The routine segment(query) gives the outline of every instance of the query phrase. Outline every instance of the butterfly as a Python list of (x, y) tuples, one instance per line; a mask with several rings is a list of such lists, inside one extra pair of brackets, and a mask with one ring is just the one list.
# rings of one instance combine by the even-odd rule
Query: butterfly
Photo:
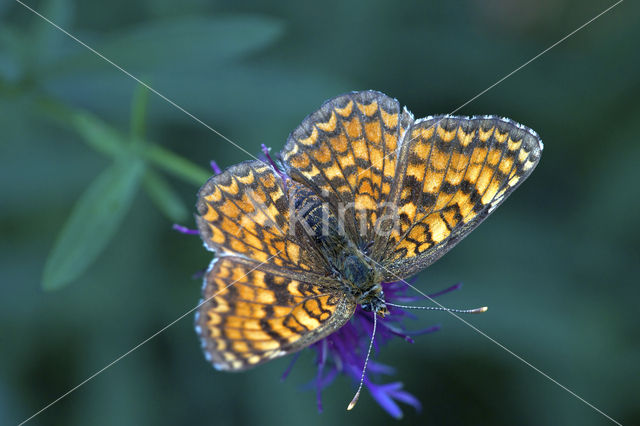
[(358, 305), (381, 316), (388, 314), (381, 283), (405, 279), (429, 266), (463, 239), (509, 196), (531, 173), (539, 161), (544, 146), (536, 132), (509, 119), (493, 116), (469, 117), (442, 115), (417, 119), (395, 99), (376, 91), (351, 92), (328, 100), (290, 134), (278, 162), (253, 160), (240, 163), (209, 179), (199, 191), (196, 218), (205, 247), (216, 254), (204, 277), (201, 303), (196, 314), (196, 327), (206, 358), (219, 370), (240, 371), (304, 348), (338, 330), (350, 319)]

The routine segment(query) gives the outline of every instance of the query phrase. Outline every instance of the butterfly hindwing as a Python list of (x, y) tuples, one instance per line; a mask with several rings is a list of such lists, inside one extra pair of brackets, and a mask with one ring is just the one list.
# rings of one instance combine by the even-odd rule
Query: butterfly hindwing
[(203, 299), (196, 316), (196, 330), (200, 337), (205, 355), (217, 369), (234, 371), (246, 369), (269, 360), (303, 348), (339, 329), (352, 315), (356, 306), (355, 301), (331, 288), (297, 280), (290, 277), (288, 271), (283, 269), (279, 272), (265, 271), (264, 265), (235, 256), (222, 256), (214, 260), (204, 278)]

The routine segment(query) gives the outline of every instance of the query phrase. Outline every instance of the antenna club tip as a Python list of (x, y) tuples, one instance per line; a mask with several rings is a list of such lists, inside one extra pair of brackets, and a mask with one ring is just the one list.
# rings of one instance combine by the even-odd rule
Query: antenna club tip
[(350, 411), (354, 408), (358, 401), (359, 397), (359, 391), (354, 397), (349, 404), (347, 408), (348, 411)]
[(487, 311), (489, 307), (485, 306), (477, 309), (476, 309), (474, 313), (483, 313)]

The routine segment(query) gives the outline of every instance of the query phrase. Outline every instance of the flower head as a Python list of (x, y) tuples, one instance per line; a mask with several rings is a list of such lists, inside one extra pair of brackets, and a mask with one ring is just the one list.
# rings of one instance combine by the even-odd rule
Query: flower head
[[(318, 410), (322, 411), (321, 393), (340, 373), (351, 377), (356, 384), (360, 383), (373, 329), (374, 313), (366, 311), (358, 306), (351, 320), (337, 331), (310, 346), (316, 353), (317, 375), (310, 385), (316, 390)], [(414, 396), (404, 390), (401, 382), (379, 383), (372, 380), (371, 376), (392, 375), (396, 370), (392, 367), (369, 359), (363, 381), (365, 386), (378, 404), (394, 418), (402, 418), (402, 412), (398, 404), (400, 402), (414, 407), (417, 411), (421, 411), (421, 404)], [(408, 333), (403, 327), (404, 320), (416, 318), (412, 314), (401, 308), (389, 306), (389, 314), (383, 318), (377, 317), (377, 328), (372, 347), (377, 351), (381, 345), (394, 338), (401, 338), (410, 343), (414, 343), (413, 336), (430, 333), (439, 330), (439, 325)], [(404, 303), (417, 300), (419, 298), (407, 295), (409, 285), (402, 281), (382, 283), (385, 300), (395, 303)], [(434, 297), (459, 288), (461, 284), (457, 284), (429, 297)], [(297, 358), (297, 354), (282, 378), (286, 378)]]

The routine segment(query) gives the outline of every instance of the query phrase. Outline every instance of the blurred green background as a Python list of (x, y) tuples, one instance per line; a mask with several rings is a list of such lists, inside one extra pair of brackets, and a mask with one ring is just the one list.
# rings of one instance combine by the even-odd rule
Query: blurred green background
[[(197, 237), (183, 236), (170, 229), (174, 220), (192, 227), (195, 195), (212, 158), (225, 168), (249, 157), (158, 96), (149, 93), (147, 112), (136, 82), (16, 2), (3, 1), (0, 8), (0, 424), (17, 424), (193, 307), (200, 298), (200, 282), (190, 277), (212, 259)], [(417, 279), (417, 286), (430, 293), (462, 280), (464, 288), (439, 300), (451, 307), (490, 306), (488, 313), (464, 318), (623, 424), (640, 424), (639, 252), (640, 174), (638, 130), (640, 111), (639, 4), (627, 1), (462, 109), (460, 114), (501, 114), (538, 130), (546, 145), (541, 163), (528, 181), (476, 231)], [(106, 3), (63, 0), (28, 1), (29, 5), (255, 155), (263, 142), (278, 151), (291, 130), (326, 99), (350, 90), (377, 89), (397, 98), (419, 117), (453, 110), (609, 6), (611, 2), (562, 0), (415, 2), (353, 1), (307, 2), (118, 0)], [(366, 392), (354, 412), (344, 411), (355, 389), (341, 377), (324, 394), (325, 412), (317, 414), (314, 393), (300, 389), (315, 373), (311, 352), (304, 354), (285, 383), (278, 380), (290, 359), (280, 359), (243, 374), (216, 373), (203, 359), (190, 314), (36, 418), (29, 424), (214, 424), (218, 425), (323, 424), (395, 424)], [(419, 338), (414, 346), (399, 340), (378, 351), (374, 359), (399, 367), (395, 378), (424, 403), (421, 415), (406, 406), (403, 424), (533, 424), (610, 424), (607, 419), (450, 315), (427, 311), (411, 327), (415, 329), (441, 323), (442, 331)], [(45, 263), (80, 197), (109, 198), (109, 181), (129, 197), (109, 201), (110, 215), (100, 227), (83, 220), (87, 251), (60, 244), (45, 274)], [(72, 277), (92, 249), (96, 260), (66, 286), (60, 277)], [(123, 159), (130, 152), (142, 152), (147, 165)], [(176, 162), (171, 152), (200, 167)], [(50, 289), (42, 289), (46, 274)]]

